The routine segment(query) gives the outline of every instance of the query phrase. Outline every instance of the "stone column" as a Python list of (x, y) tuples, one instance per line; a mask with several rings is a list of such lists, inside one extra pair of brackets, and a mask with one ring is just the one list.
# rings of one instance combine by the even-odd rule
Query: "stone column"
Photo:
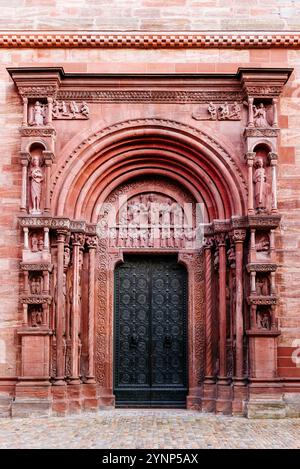
[(204, 247), (205, 282), (205, 357), (205, 379), (203, 389), (202, 408), (204, 411), (211, 412), (215, 410), (215, 385), (214, 368), (213, 345), (213, 327), (212, 294), (213, 296), (212, 287), (212, 256), (213, 240), (206, 237)]
[(272, 185), (272, 212), (277, 212), (277, 172), (276, 168), (277, 166), (278, 156), (276, 153), (270, 152), (268, 155), (271, 168), (272, 180), (271, 187)]
[(27, 97), (23, 97), (23, 119), (22, 124), (23, 126), (27, 126), (28, 122), (28, 99)]
[(245, 230), (234, 230), (233, 237), (235, 245), (236, 273), (236, 301), (235, 320), (236, 342), (235, 370), (235, 377), (239, 379), (243, 379), (243, 336), (244, 332), (243, 317), (243, 243), (245, 239), (246, 235)]
[(220, 379), (224, 379), (226, 376), (226, 254), (225, 237), (225, 233), (221, 233), (216, 236), (216, 241), (218, 245), (219, 261), (219, 276), (218, 280), (219, 286), (219, 375)]
[(74, 233), (72, 237), (73, 253), (73, 287), (72, 304), (71, 327), (71, 384), (80, 384), (78, 362), (79, 340), (80, 316), (79, 288), (79, 264), (80, 248), (82, 247), (84, 240), (84, 233)]
[(227, 355), (226, 351), (227, 343), (227, 332), (226, 309), (226, 237), (225, 233), (218, 233), (215, 238), (218, 246), (219, 266), (219, 275), (218, 279), (219, 293), (219, 370), (217, 386), (216, 413), (229, 414), (231, 413), (231, 386), (229, 385), (229, 381), (227, 377)]
[(52, 97), (48, 97), (47, 99), (48, 105), (48, 111), (47, 122), (49, 125), (52, 121), (52, 113), (53, 103), (53, 99)]
[(94, 341), (95, 333), (95, 259), (96, 251), (98, 240), (97, 236), (88, 236), (86, 241), (88, 249), (89, 257), (89, 281), (88, 290), (89, 288), (88, 297), (88, 374), (86, 378), (86, 383), (95, 383), (95, 362), (94, 351), (95, 345)]
[(51, 170), (52, 164), (54, 157), (53, 153), (49, 151), (43, 151), (43, 155), (45, 163), (45, 204), (44, 209), (45, 213), (50, 211), (50, 190), (51, 174)]
[(57, 385), (64, 385), (66, 384), (64, 380), (65, 376), (64, 351), (64, 325), (63, 323), (65, 303), (64, 298), (64, 247), (66, 239), (67, 234), (66, 230), (57, 230), (57, 275), (56, 298), (56, 371), (57, 375), (54, 384)]
[(278, 128), (278, 111), (277, 106), (278, 100), (277, 98), (273, 98), (273, 123), (272, 127)]
[(245, 156), (246, 162), (247, 160), (248, 172), (248, 213), (254, 213), (253, 198), (253, 169), (254, 161), (256, 154), (255, 152), (247, 152)]
[(27, 152), (21, 152), (21, 156), (22, 174), (22, 183), (21, 202), (21, 206), (20, 208), (22, 212), (27, 212), (27, 187), (28, 171), (28, 167), (30, 158), (30, 154)]
[(29, 231), (28, 227), (24, 227), (23, 229), (24, 237), (24, 250), (29, 250)]
[(254, 127), (254, 123), (253, 108), (253, 101), (254, 101), (253, 97), (248, 97), (248, 127)]

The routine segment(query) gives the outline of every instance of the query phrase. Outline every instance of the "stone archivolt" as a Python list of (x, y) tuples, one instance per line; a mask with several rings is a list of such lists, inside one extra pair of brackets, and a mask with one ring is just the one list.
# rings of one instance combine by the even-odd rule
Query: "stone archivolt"
[[(123, 253), (176, 253), (189, 272), (188, 342), (190, 351), (188, 407), (223, 413), (245, 414), (256, 395), (267, 401), (267, 391), (277, 389), (276, 339), (279, 334), (276, 317), (277, 294), (275, 281), (276, 263), (274, 232), (280, 221), (277, 205), (277, 141), (278, 135), (277, 98), (290, 74), (289, 70), (262, 70), (240, 69), (235, 76), (201, 77), (172, 77), (130, 76), (130, 91), (122, 89), (122, 79), (116, 75), (103, 84), (101, 75), (94, 77), (92, 90), (82, 91), (86, 76), (66, 76), (62, 69), (9, 70), (23, 99), (23, 120), (21, 130), (22, 195), (20, 225), (23, 232), (23, 249), (20, 267), (23, 277), (23, 288), (21, 292), (22, 324), (18, 331), (21, 349), (19, 374), (12, 413), (20, 415), (29, 391), (37, 407), (61, 414), (77, 409), (113, 405), (113, 317), (114, 267), (123, 260)], [(65, 126), (75, 125), (78, 119), (90, 119), (92, 125), (97, 125), (98, 101), (110, 103), (125, 102), (135, 110), (136, 103), (150, 102), (163, 108), (165, 103), (190, 103), (189, 121), (185, 122), (164, 118), (142, 116), (113, 123), (84, 136), (75, 130), (70, 144), (64, 142), (59, 120), (66, 118)], [(192, 120), (193, 102), (204, 103), (210, 120), (226, 121), (232, 133), (242, 135), (245, 155), (238, 155), (214, 132), (205, 132)], [(204, 239), (199, 246), (194, 243), (195, 232), (201, 228)], [(186, 231), (187, 206), (193, 207), (189, 215), (190, 225)], [(56, 155), (57, 141), (65, 143), (60, 154)], [(201, 205), (201, 219), (197, 218), (196, 203)], [(185, 227), (176, 238), (183, 223)], [(170, 90), (162, 91), (167, 84)]]

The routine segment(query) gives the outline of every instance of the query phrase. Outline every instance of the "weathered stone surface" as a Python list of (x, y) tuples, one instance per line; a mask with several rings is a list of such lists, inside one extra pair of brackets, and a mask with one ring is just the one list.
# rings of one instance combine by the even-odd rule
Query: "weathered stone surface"
[(279, 419), (287, 417), (287, 412), (285, 404), (283, 400), (277, 398), (261, 399), (250, 399), (247, 405), (247, 417), (250, 419)]

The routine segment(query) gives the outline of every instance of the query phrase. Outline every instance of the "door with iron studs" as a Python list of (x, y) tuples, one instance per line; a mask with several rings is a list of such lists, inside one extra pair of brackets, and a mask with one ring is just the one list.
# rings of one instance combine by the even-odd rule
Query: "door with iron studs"
[(175, 256), (153, 256), (129, 255), (124, 257), (124, 263), (118, 266), (115, 271), (115, 299), (114, 344), (114, 391), (117, 407), (185, 407), (187, 391), (187, 275), (185, 267), (179, 264)]

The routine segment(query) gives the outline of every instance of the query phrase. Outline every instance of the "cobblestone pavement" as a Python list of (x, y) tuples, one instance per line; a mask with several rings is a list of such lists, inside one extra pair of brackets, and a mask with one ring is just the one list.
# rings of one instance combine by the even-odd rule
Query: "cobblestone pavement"
[(0, 419), (0, 448), (144, 448), (166, 448), (170, 449), (186, 448), (300, 448), (300, 419), (264, 420), (248, 420), (244, 418), (218, 416), (191, 411), (181, 410), (107, 410), (96, 413), (89, 413), (73, 416), (64, 417), (13, 419)]

